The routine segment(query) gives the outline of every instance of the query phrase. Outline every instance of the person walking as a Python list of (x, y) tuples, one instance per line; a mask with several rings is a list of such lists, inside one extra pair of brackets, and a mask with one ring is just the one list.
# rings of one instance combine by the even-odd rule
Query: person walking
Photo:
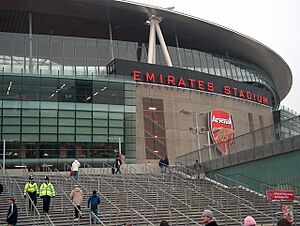
[(244, 226), (256, 226), (256, 222), (254, 218), (251, 216), (247, 216), (244, 220)]
[(32, 201), (31, 203), (29, 199), (29, 209), (31, 212), (34, 208), (33, 204), (34, 205), (36, 206), (37, 202), (37, 196), (39, 195), (38, 186), (36, 182), (34, 182), (34, 178), (31, 176), (29, 176), (28, 181), (25, 185), (24, 188), (24, 198), (26, 198), (26, 195), (27, 193)]
[[(98, 207), (101, 202), (100, 198), (97, 194), (97, 192), (98, 191), (94, 190), (92, 195), (89, 197), (88, 202), (88, 208), (90, 208), (93, 213), (94, 213), (97, 218), (98, 216)], [(93, 224), (94, 218), (95, 218), (93, 214), (91, 213), (91, 220)], [(96, 217), (96, 223), (100, 223)]]
[(9, 206), (7, 216), (6, 221), (8, 224), (8, 226), (15, 226), (17, 224), (18, 214), (18, 209), (15, 203), (15, 199), (12, 197), (8, 199)]
[(40, 196), (43, 200), (43, 212), (48, 214), (50, 205), (51, 199), (52, 198), (54, 198), (56, 194), (54, 186), (49, 182), (49, 177), (47, 176), (44, 177), (44, 181), (43, 183), (40, 187)]
[(121, 172), (120, 168), (122, 164), (122, 162), (120, 158), (121, 157), (117, 157), (115, 165), (116, 165), (116, 170), (115, 174), (119, 173), (120, 175), (121, 173)]
[(75, 159), (72, 164), (71, 169), (71, 170), (73, 173), (73, 177), (75, 181), (77, 181), (79, 176), (79, 169), (81, 165), (79, 161), (76, 159)]
[(202, 223), (203, 223), (207, 226), (218, 226), (218, 225), (215, 218), (213, 218), (213, 214), (211, 210), (204, 210), (202, 214), (201, 219)]
[(164, 173), (170, 173), (169, 162), (169, 158), (168, 160), (167, 154), (164, 159)]
[(74, 207), (75, 211), (75, 217), (74, 221), (78, 221), (80, 216), (81, 219), (81, 214), (79, 217), (79, 212), (81, 209), (81, 204), (83, 200), (83, 192), (79, 186), (80, 185), (74, 185), (74, 187), (70, 194), (70, 198), (76, 207)]

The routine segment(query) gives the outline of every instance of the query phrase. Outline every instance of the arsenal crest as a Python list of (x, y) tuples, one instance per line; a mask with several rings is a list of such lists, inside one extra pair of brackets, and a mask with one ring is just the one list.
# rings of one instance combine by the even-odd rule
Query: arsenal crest
[(209, 113), (209, 118), (208, 116), (209, 122), (210, 134), (212, 139), (214, 143), (218, 144), (217, 146), (219, 150), (220, 151), (221, 151), (223, 155), (226, 155), (230, 149), (234, 136), (234, 125), (232, 116), (230, 113), (218, 110), (214, 110)]

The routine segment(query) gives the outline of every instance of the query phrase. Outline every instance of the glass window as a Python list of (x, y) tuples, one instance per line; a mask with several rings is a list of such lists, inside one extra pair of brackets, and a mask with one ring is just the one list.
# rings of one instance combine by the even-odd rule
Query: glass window
[(38, 117), (39, 115), (39, 110), (24, 110), (23, 108), (22, 113), (23, 118), (25, 116), (30, 116), (28, 117), (33, 116), (34, 116)]
[(3, 116), (20, 116), (20, 109), (3, 109)]
[(92, 114), (92, 112), (88, 111), (77, 111), (76, 114), (76, 118), (91, 118)]
[(4, 126), (3, 125), (2, 130), (4, 134), (7, 133), (20, 133), (20, 127), (18, 126)]
[(20, 118), (17, 118), (12, 117), (8, 118), (3, 118), (3, 125), (20, 125)]
[(109, 121), (105, 120), (94, 119), (93, 122), (93, 126), (97, 127), (101, 127), (99, 126), (103, 127), (107, 127), (108, 126), (108, 122)]
[(59, 126), (74, 126), (75, 124), (75, 119), (69, 118), (59, 118)]
[(92, 123), (91, 119), (76, 119), (76, 126), (91, 126), (92, 124)]
[(41, 133), (45, 134), (50, 133), (55, 133), (56, 135), (57, 131), (57, 127), (55, 126), (41, 126), (40, 129)]
[(39, 140), (39, 135), (37, 134), (22, 134), (22, 142), (38, 142)]
[(98, 128), (94, 127), (93, 130), (93, 134), (108, 134), (108, 128)]
[(100, 135), (93, 135), (93, 141), (96, 142), (107, 142), (108, 138), (107, 134), (106, 136)]
[(110, 120), (109, 123), (109, 127), (124, 127), (124, 121), (112, 120)]
[(207, 61), (205, 55), (205, 53), (200, 52), (200, 58), (201, 64), (202, 72), (207, 73), (208, 73), (208, 68)]
[(57, 125), (57, 118), (41, 118), (40, 121), (41, 125)]
[(209, 54), (205, 54), (205, 56), (207, 63), (208, 69), (208, 73), (213, 75), (216, 74), (214, 69), (213, 60), (212, 56)]
[(59, 118), (64, 118), (62, 117), (67, 118), (74, 118), (75, 116), (75, 111), (68, 111), (60, 110), (59, 113)]
[(64, 135), (59, 135), (58, 137), (58, 141), (61, 142), (74, 142), (75, 141), (75, 137), (76, 136), (72, 135), (62, 134)]
[(124, 129), (120, 128), (122, 129), (114, 128), (109, 128), (109, 134), (116, 135), (123, 135), (124, 133)]
[(46, 135), (41, 134), (40, 137), (40, 141), (43, 142), (57, 142), (57, 135), (48, 134)]
[(59, 133), (68, 133), (66, 134), (70, 133), (68, 134), (74, 134), (75, 132), (75, 127), (71, 127), (61, 126), (58, 128)]
[(109, 118), (112, 119), (124, 119), (124, 114), (122, 113), (114, 113), (110, 112), (109, 114)]
[(39, 125), (39, 118), (24, 118), (23, 116), (22, 120), (22, 124), (25, 125)]
[(76, 127), (76, 134), (91, 134), (92, 130), (92, 128), (90, 127)]
[(68, 37), (64, 37), (63, 41), (64, 49), (63, 47), (64, 55), (64, 74), (67, 75), (75, 75), (75, 47), (74, 49), (75, 42), (73, 39), (73, 38)]
[(57, 115), (57, 111), (55, 110), (41, 110), (40, 113), (41, 111), (41, 116), (44, 117), (55, 117), (56, 119)]
[(195, 70), (195, 66), (192, 53), (191, 50), (187, 49), (185, 49), (186, 57), (187, 65), (186, 65), (188, 69), (193, 70)]
[(39, 127), (37, 126), (22, 126), (22, 133), (36, 133), (38, 137), (39, 131)]
[(219, 63), (219, 59), (217, 57), (213, 57), (213, 63), (216, 75), (219, 76), (221, 76), (220, 66)]
[(91, 142), (91, 136), (89, 135), (76, 135), (76, 142)]

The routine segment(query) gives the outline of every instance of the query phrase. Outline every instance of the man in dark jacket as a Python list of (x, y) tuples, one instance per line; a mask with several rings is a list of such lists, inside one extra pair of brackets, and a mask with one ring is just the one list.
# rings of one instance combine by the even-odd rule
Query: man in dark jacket
[(15, 199), (11, 197), (11, 198), (8, 199), (9, 206), (7, 216), (6, 221), (8, 224), (8, 226), (13, 226), (17, 224), (18, 212), (18, 211), (17, 207), (15, 203)]
[[(94, 190), (92, 195), (89, 197), (88, 202), (88, 208), (91, 208), (91, 212), (93, 212), (94, 214), (94, 215), (91, 213), (91, 218), (93, 224), (93, 222), (95, 217), (94, 216), (98, 217), (98, 205), (99, 205), (101, 201), (100, 202), (100, 198), (97, 194), (97, 191)], [(100, 223), (96, 217), (96, 223)]]
[(218, 226), (218, 225), (215, 218), (213, 218), (213, 214), (211, 210), (204, 210), (202, 214), (201, 219), (202, 223), (206, 224), (204, 225), (207, 226)]

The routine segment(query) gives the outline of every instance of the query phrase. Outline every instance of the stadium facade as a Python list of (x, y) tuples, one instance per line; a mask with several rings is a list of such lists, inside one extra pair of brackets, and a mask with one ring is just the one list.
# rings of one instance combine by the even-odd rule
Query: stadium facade
[[(231, 138), (273, 124), (273, 112), (288, 93), (292, 84), (292, 75), (288, 65), (278, 54), (257, 41), (231, 30), (210, 22), (170, 10), (124, 1), (98, 0), (12, 0), (8, 1), (0, 0), (0, 56), (1, 90), (1, 135), (2, 147), (5, 151), (8, 166), (13, 167), (20, 164), (40, 166), (44, 163), (51, 164), (61, 164), (76, 157), (87, 163), (94, 164), (113, 159), (114, 149), (121, 149), (128, 162), (147, 162), (167, 155), (171, 161), (175, 161), (176, 156), (183, 155), (213, 142), (209, 136), (211, 127), (208, 123), (209, 113), (216, 109), (231, 114), (234, 127), (229, 131)], [(158, 17), (157, 37), (151, 35), (151, 20)], [(222, 118), (218, 122), (226, 122)]]

